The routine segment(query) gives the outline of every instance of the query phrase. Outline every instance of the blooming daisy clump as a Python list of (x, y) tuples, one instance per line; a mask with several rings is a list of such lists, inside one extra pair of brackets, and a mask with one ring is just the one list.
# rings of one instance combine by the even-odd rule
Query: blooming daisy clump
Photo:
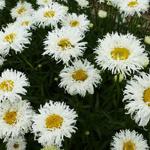
[(150, 0), (0, 0), (0, 150), (104, 150), (150, 150), (150, 61)]

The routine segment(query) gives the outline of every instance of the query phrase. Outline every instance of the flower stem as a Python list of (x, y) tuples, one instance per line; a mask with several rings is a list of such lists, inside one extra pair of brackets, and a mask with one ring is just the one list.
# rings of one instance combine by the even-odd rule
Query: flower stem
[(120, 77), (118, 73), (117, 78), (117, 102), (121, 101), (120, 100), (120, 84), (119, 79)]

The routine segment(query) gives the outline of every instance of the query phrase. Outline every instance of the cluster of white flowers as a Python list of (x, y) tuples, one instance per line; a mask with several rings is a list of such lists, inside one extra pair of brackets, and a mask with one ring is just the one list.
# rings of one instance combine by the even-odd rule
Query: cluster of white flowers
[(25, 87), (29, 86), (29, 84), (28, 80), (25, 75), (21, 72), (12, 69), (8, 69), (3, 71), (0, 77), (0, 139), (4, 139), (5, 143), (7, 140), (7, 150), (17, 150), (15, 149), (21, 150), (25, 150), (26, 144), (24, 137), (24, 134), (31, 130), (32, 120), (34, 113), (30, 103), (26, 100), (22, 100), (21, 96), (26, 94), (27, 91), (26, 91)]
[[(18, 71), (12, 69), (8, 69), (3, 71), (0, 78), (0, 138), (7, 142), (7, 150), (26, 150), (26, 142), (24, 137), (25, 133), (29, 131), (33, 132), (38, 139), (38, 142), (42, 144), (45, 148), (42, 149), (59, 149), (65, 136), (66, 137), (70, 138), (72, 133), (76, 131), (75, 125), (77, 116), (76, 112), (64, 103), (50, 101), (43, 106), (44, 107), (39, 109), (39, 114), (34, 113), (30, 103), (26, 100), (21, 99), (23, 94), (24, 96), (27, 92), (26, 88), (29, 84), (28, 80), (24, 74)], [(89, 30), (89, 25), (90, 23), (85, 14), (79, 15), (74, 13), (72, 14), (67, 13), (68, 9), (67, 7), (59, 4), (59, 3), (51, 1), (38, 0), (37, 4), (41, 6), (36, 10), (33, 9), (31, 4), (25, 1), (19, 1), (15, 7), (11, 11), (11, 15), (14, 22), (7, 24), (7, 26), (2, 28), (0, 32), (0, 65), (2, 65), (6, 57), (13, 49), (15, 53), (22, 52), (30, 42), (31, 35), (31, 30), (42, 26), (44, 29), (47, 25), (55, 29), (54, 31), (50, 32), (45, 41), (45, 53), (42, 55), (48, 54), (53, 56), (57, 60), (63, 60), (65, 64), (72, 58), (76, 58), (82, 55), (85, 49), (86, 42), (81, 41), (84, 37), (84, 33)], [(4, 1), (0, 1), (0, 9), (5, 6)], [(59, 22), (62, 26), (61, 30), (57, 28)], [(59, 51), (56, 49), (60, 48)]]
[(55, 102), (50, 101), (38, 110), (40, 114), (35, 114), (32, 108), (30, 103), (26, 100), (22, 100), (21, 95), (26, 94), (25, 86), (29, 86), (29, 82), (24, 74), (18, 71), (14, 70), (8, 70), (8, 69), (3, 72), (0, 78), (0, 135), (0, 139), (4, 139), (5, 143), (7, 140), (7, 150), (14, 150), (16, 149), (21, 150), (25, 150), (26, 144), (24, 137), (25, 133), (30, 131), (36, 134), (34, 135), (39, 138), (38, 140), (43, 146), (47, 146), (52, 145), (60, 146), (65, 136), (66, 137), (70, 138), (72, 133), (76, 131), (75, 125), (77, 116), (76, 112), (64, 103), (59, 102)]
[[(35, 19), (33, 18), (34, 10), (31, 4), (26, 2), (20, 2), (20, 0), (17, 4), (17, 6), (12, 9), (11, 12), (12, 19), (14, 19), (14, 22), (8, 24), (0, 30), (0, 46), (1, 44), (0, 51), (0, 56), (1, 54), (0, 61), (2, 66), (2, 63), (6, 56), (10, 53), (10, 50), (14, 50), (16, 52), (14, 53), (22, 52), (30, 43), (31, 33), (29, 29), (33, 28), (33, 27), (35, 23)], [(1, 1), (0, 4), (2, 3)]]
[[(85, 14), (68, 13), (69, 8), (52, 0), (37, 0), (38, 9), (34, 10), (31, 4), (25, 1), (19, 1), (16, 6), (11, 11), (11, 16), (14, 22), (8, 24), (0, 30), (0, 65), (2, 65), (6, 57), (12, 50), (16, 53), (21, 52), (29, 45), (32, 34), (32, 29), (50, 27), (49, 31), (43, 42), (44, 46), (43, 55), (48, 55), (52, 58), (54, 58), (57, 63), (62, 62), (64, 66), (59, 75), (60, 79), (59, 87), (64, 89), (69, 95), (76, 95), (78, 94), (84, 97), (88, 94), (94, 94), (94, 88), (98, 87), (102, 80), (100, 70), (108, 70), (113, 74), (121, 75), (125, 77), (139, 71), (148, 65), (149, 61), (148, 54), (145, 49), (145, 47), (139, 39), (130, 33), (125, 34), (115, 33), (108, 33), (103, 38), (98, 40), (98, 45), (93, 52), (96, 54), (95, 61), (100, 68), (98, 69), (90, 62), (86, 59), (83, 59), (83, 55), (87, 48), (88, 43), (85, 40), (86, 33), (90, 30), (90, 22)], [(22, 99), (22, 95), (26, 95), (27, 91), (26, 88), (29, 84), (27, 77), (21, 72), (11, 69), (7, 69), (3, 71), (0, 77), (0, 138), (7, 142), (7, 150), (25, 150), (26, 146), (26, 142), (24, 137), (27, 132), (31, 131), (40, 144), (44, 147), (43, 150), (48, 150), (55, 149), (59, 150), (65, 137), (70, 138), (72, 134), (76, 132), (76, 128), (75, 125), (78, 117), (77, 113), (63, 102), (54, 102), (51, 100), (38, 110), (39, 113), (35, 113), (32, 108), (30, 102)], [(150, 119), (150, 75), (143, 72), (138, 75), (136, 75), (128, 82), (124, 91), (124, 96), (125, 108), (139, 126), (146, 126)], [(111, 144), (112, 150), (148, 150), (148, 146), (142, 135), (138, 134), (134, 131), (125, 130), (115, 135)], [(136, 14), (140, 15), (148, 10), (149, 4), (149, 0), (99, 0), (99, 4), (106, 2), (118, 8), (123, 16), (132, 16)], [(81, 8), (88, 8), (90, 2), (86, 0), (75, 0)], [(103, 10), (99, 10), (98, 14), (100, 18), (107, 18), (107, 12)], [(5, 7), (5, 0), (0, 0), (0, 10)], [(145, 37), (145, 43), (150, 43), (149, 36)], [(67, 0), (63, 0), (66, 4)]]

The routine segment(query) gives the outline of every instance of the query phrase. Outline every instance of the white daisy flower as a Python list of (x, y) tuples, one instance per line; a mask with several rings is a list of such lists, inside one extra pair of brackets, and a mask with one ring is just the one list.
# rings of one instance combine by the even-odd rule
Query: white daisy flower
[(27, 15), (32, 15), (34, 11), (34, 9), (33, 9), (31, 4), (25, 1), (23, 2), (21, 2), (20, 1), (16, 4), (18, 5), (11, 10), (11, 15), (13, 19)]
[(148, 123), (150, 119), (150, 74), (147, 74), (143, 72), (138, 75), (139, 76), (135, 75), (130, 81), (129, 80), (125, 88), (124, 93), (124, 97), (123, 101), (125, 101), (126, 102), (125, 109), (128, 110), (128, 114), (131, 114), (132, 117), (139, 126), (146, 126)]
[(86, 46), (86, 42), (80, 42), (83, 40), (84, 36), (78, 31), (77, 30), (66, 27), (62, 27), (64, 28), (54, 30), (54, 31), (48, 33), (48, 37), (47, 35), (45, 42), (44, 40), (45, 49), (44, 47), (45, 51), (43, 54), (43, 55), (47, 55), (47, 54), (55, 58), (56, 61), (61, 61), (61, 59), (64, 63), (68, 63), (69, 60), (71, 60), (71, 58), (76, 58), (83, 55), (84, 50), (86, 49), (85, 44)]
[(126, 16), (134, 16), (132, 15), (136, 14), (140, 16), (141, 14), (146, 12), (147, 10), (148, 12), (149, 6), (149, 0), (111, 0), (112, 4), (117, 7), (119, 8), (120, 12), (124, 14)]
[(149, 147), (146, 140), (144, 138), (142, 134), (138, 134), (137, 132), (133, 130), (134, 131), (126, 130), (121, 130), (120, 132), (116, 133), (111, 144), (111, 150), (149, 150)]
[(2, 10), (5, 6), (5, 0), (1, 0), (0, 3), (0, 10)]
[(34, 113), (30, 104), (28, 101), (20, 99), (14, 99), (12, 103), (11, 101), (13, 100), (2, 101), (0, 104), (0, 138), (3, 138), (5, 142), (6, 141), (10, 138), (14, 138), (24, 134), (28, 132), (31, 128), (32, 122), (32, 117), (34, 114)]
[(81, 32), (85, 32), (89, 30), (90, 21), (88, 20), (86, 15), (83, 14), (79, 15), (78, 15), (74, 13), (70, 14), (69, 14), (66, 16), (65, 17), (62, 21), (62, 25), (65, 26), (80, 30)]
[(120, 74), (120, 73), (124, 75), (126, 74), (130, 74), (132, 72), (138, 71), (144, 67), (148, 60), (147, 53), (146, 54), (144, 45), (142, 45), (139, 39), (138, 39), (134, 36), (130, 34), (123, 35), (118, 33), (110, 34), (108, 33), (104, 38), (104, 39), (98, 41), (99, 44), (95, 52), (97, 54), (96, 59), (97, 64), (101, 66), (103, 70), (107, 69), (111, 71), (114, 74)]
[(66, 7), (55, 2), (54, 3), (50, 3), (50, 4), (44, 7), (39, 7), (39, 9), (35, 12), (34, 16), (37, 24), (39, 26), (45, 27), (50, 25), (52, 27), (56, 27), (58, 22), (60, 22), (64, 17), (67, 12), (67, 11)]
[(75, 0), (81, 8), (85, 8), (89, 7), (89, 4), (88, 0)]
[(31, 33), (29, 31), (22, 27), (15, 24), (15, 23), (13, 24), (8, 24), (8, 26), (7, 27), (2, 29), (0, 32), (0, 46), (1, 44), (0, 50), (0, 54), (2, 55), (6, 55), (8, 54), (10, 49), (13, 49), (16, 53), (19, 52), (23, 51), (23, 48), (24, 50), (26, 44), (30, 44), (30, 39)]
[(91, 63), (86, 60), (83, 61), (79, 60), (72, 63), (74, 65), (66, 67), (60, 72), (61, 81), (59, 86), (64, 88), (69, 94), (74, 95), (79, 94), (84, 97), (86, 94), (87, 93), (93, 94), (94, 92), (94, 87), (97, 87), (97, 84), (101, 82), (101, 80), (100, 71), (94, 68), (94, 67)]
[(33, 124), (32, 129), (33, 127), (33, 133), (34, 133), (36, 138), (38, 138), (38, 142), (45, 146), (52, 145), (54, 144), (55, 145), (61, 146), (61, 144), (64, 139), (64, 137), (71, 138), (71, 134), (76, 132), (76, 127), (75, 127), (77, 115), (75, 111), (74, 110), (69, 108), (65, 103), (49, 101), (49, 103), (47, 103), (42, 107), (39, 109), (39, 113), (41, 114), (36, 114), (33, 118), (34, 123)]
[(18, 18), (15, 23), (16, 24), (19, 26), (23, 27), (27, 29), (29, 29), (33, 28), (34, 30), (35, 26), (34, 27), (35, 20), (33, 16), (23, 16), (19, 18)]
[(13, 98), (19, 97), (20, 99), (20, 95), (25, 95), (27, 91), (26, 91), (25, 87), (30, 85), (29, 84), (28, 79), (26, 77), (24, 73), (11, 69), (6, 69), (8, 70), (3, 71), (0, 78), (0, 100), (7, 99), (7, 98), (11, 100), (9, 101), (13, 101), (15, 99)]
[(24, 137), (22, 136), (17, 137), (8, 139), (6, 146), (7, 150), (26, 150), (26, 141)]

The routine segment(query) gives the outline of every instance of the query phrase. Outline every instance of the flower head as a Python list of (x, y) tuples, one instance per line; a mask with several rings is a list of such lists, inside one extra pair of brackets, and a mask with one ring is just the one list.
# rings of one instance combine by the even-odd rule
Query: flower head
[(54, 31), (48, 33), (48, 35), (45, 41), (44, 42), (45, 48), (45, 52), (42, 54), (45, 55), (47, 54), (55, 58), (56, 61), (63, 61), (64, 63), (68, 63), (72, 58), (76, 58), (83, 55), (83, 53), (86, 47), (85, 46), (86, 42), (82, 42), (83, 38), (83, 36), (80, 32), (73, 29), (66, 27), (62, 27), (64, 28), (54, 30)]
[(16, 99), (10, 101), (9, 99), (6, 101), (2, 101), (0, 104), (0, 138), (2, 138), (6, 141), (10, 138), (14, 138), (20, 136), (18, 135), (23, 135), (28, 132), (31, 127), (32, 121), (32, 117), (34, 113), (30, 104), (28, 101), (16, 98)]
[(21, 136), (17, 137), (8, 139), (7, 144), (6, 143), (7, 150), (26, 150), (26, 141), (24, 137), (25, 136)]
[(130, 113), (132, 117), (139, 126), (146, 126), (148, 123), (150, 119), (150, 74), (147, 74), (143, 72), (138, 75), (139, 76), (135, 75), (130, 81), (128, 81), (124, 91), (124, 97), (123, 101), (125, 102), (125, 108), (128, 112), (129, 115)]
[(0, 32), (0, 46), (1, 44), (0, 50), (0, 54), (5, 56), (6, 55), (8, 54), (10, 49), (13, 49), (16, 53), (18, 52), (22, 52), (24, 49), (26, 45), (30, 43), (30, 39), (31, 33), (29, 31), (22, 27), (17, 25), (16, 23), (12, 24), (8, 24), (6, 28), (3, 28)]
[(110, 0), (112, 4), (113, 5), (119, 8), (120, 13), (123, 13), (125, 17), (126, 16), (132, 16), (136, 14), (140, 16), (141, 14), (146, 12), (147, 10), (148, 12), (149, 4), (149, 0)]
[(146, 140), (143, 137), (143, 135), (139, 134), (135, 131), (133, 130), (134, 131), (126, 130), (122, 130), (119, 132), (117, 132), (113, 138), (111, 145), (111, 150), (148, 150), (149, 148), (149, 147)]
[(144, 68), (145, 64), (148, 60), (148, 57), (144, 47), (141, 43), (139, 39), (138, 39), (134, 36), (130, 34), (122, 35), (124, 34), (113, 33), (115, 34), (107, 34), (104, 38), (104, 39), (98, 41), (99, 44), (95, 52), (97, 54), (96, 59), (97, 64), (102, 67), (103, 70), (107, 69), (111, 71), (114, 74), (120, 74), (120, 73), (124, 75), (129, 74), (127, 75), (131, 74), (131, 72), (139, 71), (140, 69)]
[(34, 13), (34, 17), (37, 25), (40, 26), (44, 27), (43, 28), (47, 26), (56, 27), (57, 27), (57, 23), (59, 23), (64, 17), (67, 11), (65, 6), (59, 4), (55, 2), (51, 3), (50, 4), (45, 6), (46, 7), (39, 7), (39, 9)]
[(24, 16), (29, 15), (29, 16), (33, 14), (34, 11), (31, 4), (27, 2), (20, 2), (20, 1), (16, 4), (18, 5), (11, 10), (11, 15), (13, 19), (17, 19), (16, 18)]
[(36, 138), (38, 138), (38, 142), (45, 146), (52, 145), (56, 145), (60, 146), (65, 137), (71, 138), (71, 134), (75, 132), (76, 128), (75, 125), (77, 116), (76, 112), (64, 103), (59, 102), (55, 102), (49, 101), (49, 103), (47, 103), (42, 107), (39, 110), (39, 114), (36, 114), (33, 119), (34, 122), (32, 128)]
[(89, 30), (90, 21), (88, 20), (86, 15), (83, 14), (79, 15), (78, 15), (74, 13), (70, 14), (67, 15), (67, 17), (66, 15), (62, 21), (62, 25), (65, 26), (72, 28), (77, 29), (82, 32), (84, 33), (85, 32)]
[(97, 84), (101, 82), (101, 77), (99, 73), (101, 72), (95, 68), (94, 67), (91, 63), (86, 60), (83, 61), (79, 60), (74, 62), (73, 62), (71, 66), (65, 67), (60, 73), (61, 81), (59, 86), (64, 88), (69, 94), (74, 95), (78, 94), (84, 97), (86, 94), (87, 93), (93, 94), (94, 92), (94, 87), (97, 87)]
[(29, 86), (29, 84), (28, 80), (25, 75), (24, 73), (11, 69), (6, 69), (8, 70), (4, 70), (1, 75), (0, 80), (0, 100), (6, 99), (10, 99), (11, 102), (12, 100), (13, 102), (14, 98), (19, 97), (20, 99), (20, 95), (24, 95), (26, 92), (26, 91), (25, 87)]

